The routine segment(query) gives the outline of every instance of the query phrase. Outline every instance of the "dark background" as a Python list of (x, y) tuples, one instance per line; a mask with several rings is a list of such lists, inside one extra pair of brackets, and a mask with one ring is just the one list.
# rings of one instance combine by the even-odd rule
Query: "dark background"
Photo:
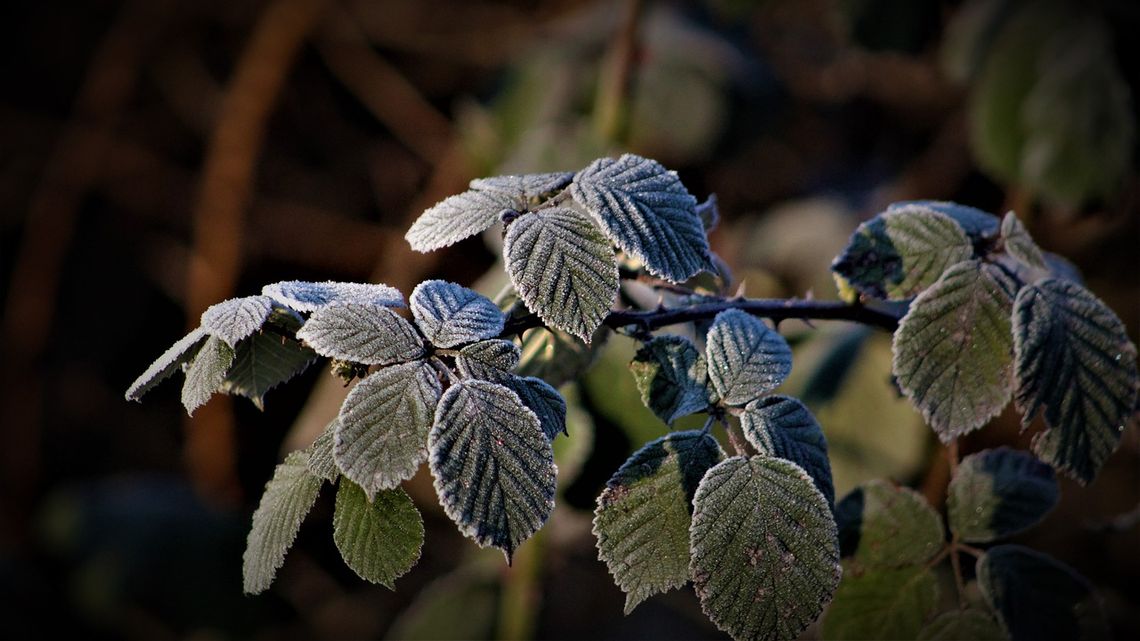
[[(589, 511), (606, 478), (640, 441), (599, 408), (607, 400), (587, 391), (580, 406), (594, 413), (594, 445), (541, 544), (541, 570), (530, 576), (474, 549), (434, 505), (429, 480), (417, 476), (408, 487), (423, 509), (428, 532), (422, 562), (391, 591), (362, 582), (340, 563), (330, 537), (331, 496), (322, 497), (270, 592), (254, 598), (241, 595), (240, 558), (251, 513), (283, 450), (304, 445), (336, 408), (338, 384), (319, 366), (268, 396), (266, 411), (219, 397), (187, 420), (174, 384), (163, 385), (139, 405), (122, 399), (128, 384), (212, 303), (284, 279), (375, 281), (404, 289), (433, 276), (471, 284), (494, 259), (478, 239), (429, 256), (411, 253), (402, 234), (420, 211), (484, 174), (579, 168), (600, 155), (632, 149), (677, 170), (694, 195), (718, 194), (725, 222), (711, 240), (756, 295), (835, 297), (825, 267), (855, 225), (893, 201), (914, 198), (953, 199), (997, 213), (1016, 209), (1041, 245), (1077, 263), (1091, 289), (1118, 312), (1135, 341), (1140, 325), (1140, 183), (1135, 166), (1140, 13), (1132, 2), (1073, 3), (1079, 18), (1047, 24), (1042, 36), (1019, 33), (1018, 2), (807, 1), (601, 2), (283, 0), (269, 1), (6, 2), (0, 22), (0, 371), (0, 610), (5, 638), (365, 638), (411, 635), (592, 638), (718, 637), (687, 589), (656, 597), (628, 616), (589, 536)], [(1107, 530), (1099, 526), (1140, 503), (1140, 453), (1134, 426), (1096, 483), (1085, 489), (1065, 481), (1062, 505), (1036, 532), (1018, 539), (1073, 564), (1099, 587), (1119, 637), (1140, 637), (1140, 538), (1134, 525)], [(926, 432), (913, 431), (922, 448), (912, 465), (892, 475), (940, 502), (945, 463)], [(1051, 170), (999, 167), (1005, 137), (1029, 126), (1053, 155)], [(988, 68), (1001, 42), (1022, 39), (1033, 53), (1058, 42), (1069, 48), (1051, 62)], [(1076, 71), (1028, 112), (1015, 89), (1051, 78), (1087, 52), (1097, 73)], [(965, 452), (1001, 443), (1025, 446), (1012, 411), (962, 443)], [(970, 32), (963, 14), (994, 10)], [(504, 614), (506, 602), (522, 604), (530, 617)], [(964, 31), (977, 36), (970, 47), (953, 40)], [(878, 409), (862, 416), (871, 435)], [(979, 119), (988, 117), (996, 127), (979, 134)], [(1008, 118), (985, 116), (984, 101)]]

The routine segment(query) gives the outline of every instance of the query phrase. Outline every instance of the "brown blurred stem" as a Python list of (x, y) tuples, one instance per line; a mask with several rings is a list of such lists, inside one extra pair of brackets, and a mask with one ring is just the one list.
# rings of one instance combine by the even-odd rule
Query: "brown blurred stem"
[(627, 132), (630, 83), (638, 46), (638, 28), (643, 7), (641, 0), (626, 0), (619, 30), (604, 61), (599, 80), (594, 119), (596, 130), (601, 140), (607, 142), (622, 142)]

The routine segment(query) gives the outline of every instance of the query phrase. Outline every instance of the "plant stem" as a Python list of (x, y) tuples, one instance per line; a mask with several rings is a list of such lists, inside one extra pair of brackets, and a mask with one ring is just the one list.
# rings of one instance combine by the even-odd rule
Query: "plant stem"
[(539, 608), (541, 570), (545, 547), (545, 529), (540, 529), (525, 545), (516, 550), (510, 567), (506, 569), (501, 583), (502, 587), (498, 609), (497, 638), (503, 641), (511, 641), (534, 638), (537, 612)]

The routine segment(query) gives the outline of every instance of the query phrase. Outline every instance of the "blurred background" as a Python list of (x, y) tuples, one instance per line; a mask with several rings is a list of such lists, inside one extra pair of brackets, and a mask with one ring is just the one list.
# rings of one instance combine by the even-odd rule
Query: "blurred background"
[[(209, 639), (424, 638), (720, 638), (688, 589), (657, 596), (623, 617), (623, 597), (597, 558), (589, 525), (595, 497), (626, 455), (667, 428), (635, 402), (628, 341), (610, 340), (586, 376), (561, 388), (571, 401), (570, 433), (560, 447), (560, 495), (553, 521), (506, 566), (497, 552), (476, 549), (441, 512), (426, 474), (406, 484), (424, 513), (427, 535), (422, 561), (390, 591), (361, 581), (339, 561), (331, 536), (331, 493), (323, 494), (271, 590), (255, 598), (241, 595), (241, 556), (252, 510), (282, 453), (306, 445), (335, 412), (345, 390), (323, 364), (267, 395), (265, 411), (219, 396), (187, 420), (173, 382), (159, 387), (140, 405), (122, 399), (128, 384), (212, 303), (285, 279), (374, 281), (409, 289), (432, 276), (492, 288), (493, 244), (474, 239), (429, 256), (411, 253), (402, 234), (421, 211), (482, 175), (577, 169), (601, 155), (635, 150), (677, 170), (698, 199), (716, 192), (724, 220), (711, 239), (750, 296), (837, 296), (827, 267), (856, 225), (896, 199), (951, 199), (999, 214), (1015, 209), (1043, 247), (1068, 257), (1137, 338), (1140, 322), (1140, 180), (1136, 163), (1140, 54), (1140, 5), (1131, 1), (710, 0), (694, 1), (163, 0), (59, 2), (6, 2), (0, 22), (0, 397), (0, 634), (6, 638)], [(838, 497), (867, 478), (886, 477), (917, 487), (939, 505), (949, 471), (936, 439), (890, 384), (889, 335), (860, 328), (825, 324), (784, 327), (796, 349), (795, 374), (781, 391), (803, 396), (828, 432)], [(1076, 566), (1099, 587), (1118, 637), (1140, 639), (1140, 440), (1133, 426), (1097, 481), (1085, 489), (1064, 481), (1062, 504), (1041, 526), (1017, 539)], [(1028, 445), (1013, 411), (963, 441), (964, 453), (999, 444)]]

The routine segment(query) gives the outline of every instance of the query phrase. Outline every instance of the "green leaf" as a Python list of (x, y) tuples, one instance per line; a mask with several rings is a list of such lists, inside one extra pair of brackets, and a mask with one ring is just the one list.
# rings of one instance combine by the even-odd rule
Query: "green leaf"
[(771, 396), (749, 402), (740, 418), (744, 435), (759, 453), (788, 460), (795, 463), (806, 470), (831, 507), (834, 503), (834, 489), (827, 451), (827, 443), (821, 427), (807, 407), (797, 399), (784, 396)]
[(515, 392), (526, 407), (533, 411), (539, 420), (543, 433), (552, 441), (559, 434), (567, 434), (566, 422), (567, 406), (565, 400), (558, 391), (541, 379), (534, 377), (522, 377), (509, 374), (500, 380), (494, 381)]
[(809, 625), (814, 622), (834, 594), (841, 574), (836, 528), (829, 506), (806, 472), (793, 463), (772, 457), (731, 457), (707, 471), (696, 492), (690, 535), (691, 552), (690, 571), (703, 610), (718, 627), (738, 639), (794, 639)]
[(1013, 358), (1010, 316), (1011, 295), (996, 267), (976, 261), (966, 261), (954, 265), (932, 286), (915, 299), (895, 334), (893, 344), (893, 370), (901, 389), (943, 441), (947, 442), (981, 427), (1006, 406), (1012, 393)]
[(336, 464), (345, 476), (361, 486), (371, 498), (380, 490), (396, 488), (403, 480), (410, 478), (427, 458), (427, 437), (432, 425), (435, 408), (442, 393), (441, 384), (433, 367), (426, 361), (417, 361), (383, 368), (365, 378), (349, 393), (339, 412), (334, 449)]
[(939, 588), (935, 575), (923, 565), (898, 568), (882, 568), (855, 575), (845, 575), (822, 622), (822, 637), (828, 639), (914, 639), (926, 619), (938, 605)]
[(346, 564), (363, 579), (394, 589), (394, 581), (413, 567), (419, 559), (424, 537), (424, 527), (420, 513), (408, 495), (400, 488), (381, 491), (370, 500), (362, 488), (346, 479), (340, 482), (336, 497), (333, 525), (333, 539)]
[(1021, 532), (1038, 523), (1057, 504), (1060, 492), (1053, 469), (1024, 452), (1002, 447), (969, 455), (962, 460), (948, 487), (947, 508), (950, 528), (964, 541), (985, 543)]
[(283, 463), (278, 465), (271, 480), (267, 484), (254, 515), (243, 558), (243, 577), (244, 591), (249, 594), (257, 594), (268, 588), (284, 561), (285, 554), (292, 545), (304, 519), (316, 500), (322, 481), (308, 470), (308, 455), (301, 450), (288, 455)]
[(534, 412), (524, 406), (516, 393), (500, 385), (485, 381), (469, 380), (455, 383), (445, 392), (436, 409), (435, 422), (429, 436), (430, 463), (436, 490), (445, 511), (463, 532), (482, 546), (494, 546), (503, 550), (509, 561), (515, 549), (543, 525), (553, 509), (556, 483), (552, 448)]
[(402, 294), (394, 288), (384, 284), (375, 284), (327, 281), (327, 282), (284, 281), (264, 286), (261, 293), (290, 308), (302, 312), (313, 312), (333, 304), (349, 304), (394, 307), (404, 307), (404, 300)]
[(504, 373), (508, 373), (518, 366), (521, 355), (520, 349), (513, 341), (500, 339), (477, 342), (462, 348), (456, 358), (456, 366), (461, 376), (468, 378), (497, 381)]
[(199, 407), (207, 402), (215, 392), (219, 391), (225, 380), (226, 374), (234, 360), (234, 351), (221, 339), (211, 335), (198, 351), (186, 373), (181, 396), (182, 403), (190, 416)]
[(428, 584), (411, 596), (411, 602), (397, 613), (383, 639), (394, 641), (436, 641), (450, 639), (494, 639), (502, 570), (496, 564), (487, 563), (488, 557), (481, 556), (460, 564), (453, 570)]
[(492, 301), (470, 289), (443, 280), (429, 280), (421, 283), (414, 289), (410, 298), (410, 306), (418, 327), (432, 345), (446, 348), (496, 337), (502, 331), (504, 323), (503, 314)]
[(1042, 270), (1048, 270), (1042, 251), (1032, 239), (1025, 227), (1012, 211), (1006, 214), (1002, 221), (1001, 230), (1001, 236), (1007, 253), (1026, 266)]
[(1086, 579), (1068, 566), (1042, 553), (1018, 545), (1000, 545), (990, 549), (977, 561), (977, 575), (982, 594), (1014, 641), (1044, 641), (1052, 639), (1064, 640), (1109, 638), (1108, 625), (1099, 599)]
[(978, 610), (956, 610), (942, 613), (922, 628), (917, 637), (921, 641), (960, 641), (964, 640), (981, 641), (1008, 641), (1009, 637), (994, 618), (987, 614)]
[(706, 339), (706, 355), (710, 380), (717, 395), (727, 405), (742, 406), (777, 387), (785, 380), (792, 368), (792, 354), (786, 340), (762, 321), (740, 310), (731, 309), (719, 313), (715, 318)]
[(385, 307), (352, 303), (345, 303), (324, 307), (316, 311), (297, 334), (298, 339), (303, 340), (318, 353), (324, 356), (370, 365), (385, 365), (416, 360), (425, 354), (423, 341), (411, 323)]
[(169, 348), (150, 365), (131, 385), (125, 393), (125, 399), (138, 401), (146, 393), (181, 369), (184, 364), (192, 361), (200, 348), (206, 342), (208, 335), (204, 329), (198, 328), (189, 333)]
[(335, 461), (334, 450), (335, 435), (339, 425), (339, 420), (334, 418), (314, 441), (308, 451), (309, 455), (308, 466), (309, 471), (319, 478), (326, 481), (335, 482), (340, 475), (340, 470)]
[(668, 280), (681, 283), (708, 266), (708, 244), (702, 221), (696, 210), (696, 200), (683, 186), (676, 173), (667, 170), (656, 161), (631, 154), (625, 154), (618, 159), (604, 158), (596, 160), (578, 174), (570, 186), (570, 194), (593, 216), (609, 239), (626, 253), (641, 261), (651, 273)]
[(627, 614), (648, 597), (682, 585), (689, 580), (689, 534), (693, 498), (701, 479), (707, 470), (725, 457), (715, 438), (702, 431), (674, 432), (650, 442), (633, 454), (617, 471), (599, 497), (593, 527), (600, 559), (606, 563), (617, 584), (627, 595), (625, 609)]
[(653, 338), (639, 349), (630, 364), (630, 369), (641, 393), (642, 402), (666, 423), (671, 424), (680, 417), (708, 409), (712, 395), (708, 385), (708, 369), (704, 357), (692, 342), (681, 336), (666, 335)]
[(200, 321), (201, 327), (211, 335), (223, 339), (232, 349), (236, 349), (238, 342), (248, 337), (261, 328), (272, 310), (272, 299), (266, 296), (250, 296), (231, 299), (212, 305), (202, 313)]
[(888, 205), (887, 211), (893, 211), (931, 210), (949, 217), (957, 223), (972, 241), (976, 242), (997, 235), (999, 231), (1000, 221), (998, 217), (990, 213), (977, 208), (948, 201), (922, 200), (900, 201)]
[(944, 546), (943, 521), (921, 495), (911, 489), (892, 485), (882, 480), (874, 480), (861, 486), (844, 497), (836, 507), (840, 546), (844, 557), (852, 557), (862, 568), (884, 568), (923, 564), (933, 558)]
[(512, 283), (529, 310), (535, 313), (548, 325), (571, 333), (588, 342), (610, 311), (616, 297), (619, 282), (616, 262), (611, 244), (588, 219), (573, 210), (565, 208), (551, 208), (518, 218), (507, 228), (504, 249), (507, 270)]
[(1117, 447), (1126, 423), (1136, 407), (1138, 382), (1136, 351), (1118, 317), (1088, 290), (1072, 282), (1049, 278), (1020, 290), (1014, 305), (1013, 324), (1017, 387), (1016, 402), (1023, 415), (1023, 425), (1027, 426), (1042, 408), (1048, 429), (1034, 438), (1032, 448), (1038, 456), (1082, 483), (1091, 482), (1107, 458)]
[(485, 178), (472, 181), (468, 191), (448, 198), (425, 211), (413, 224), (405, 236), (414, 250), (421, 252), (432, 251), (455, 243), (486, 230), (496, 223), (504, 211), (527, 211), (542, 196), (556, 192), (566, 186), (574, 176), (569, 173), (557, 173)]
[(891, 209), (860, 225), (853, 234), (846, 249), (833, 262), (832, 269), (860, 292), (879, 299), (901, 300), (913, 297), (934, 283), (949, 266), (969, 259), (973, 254), (973, 244), (961, 226), (948, 215), (922, 205), (911, 205)]
[(237, 344), (233, 362), (220, 388), (221, 392), (248, 398), (260, 409), (264, 409), (263, 398), (269, 390), (301, 373), (317, 358), (317, 354), (291, 338), (269, 333), (257, 333)]

